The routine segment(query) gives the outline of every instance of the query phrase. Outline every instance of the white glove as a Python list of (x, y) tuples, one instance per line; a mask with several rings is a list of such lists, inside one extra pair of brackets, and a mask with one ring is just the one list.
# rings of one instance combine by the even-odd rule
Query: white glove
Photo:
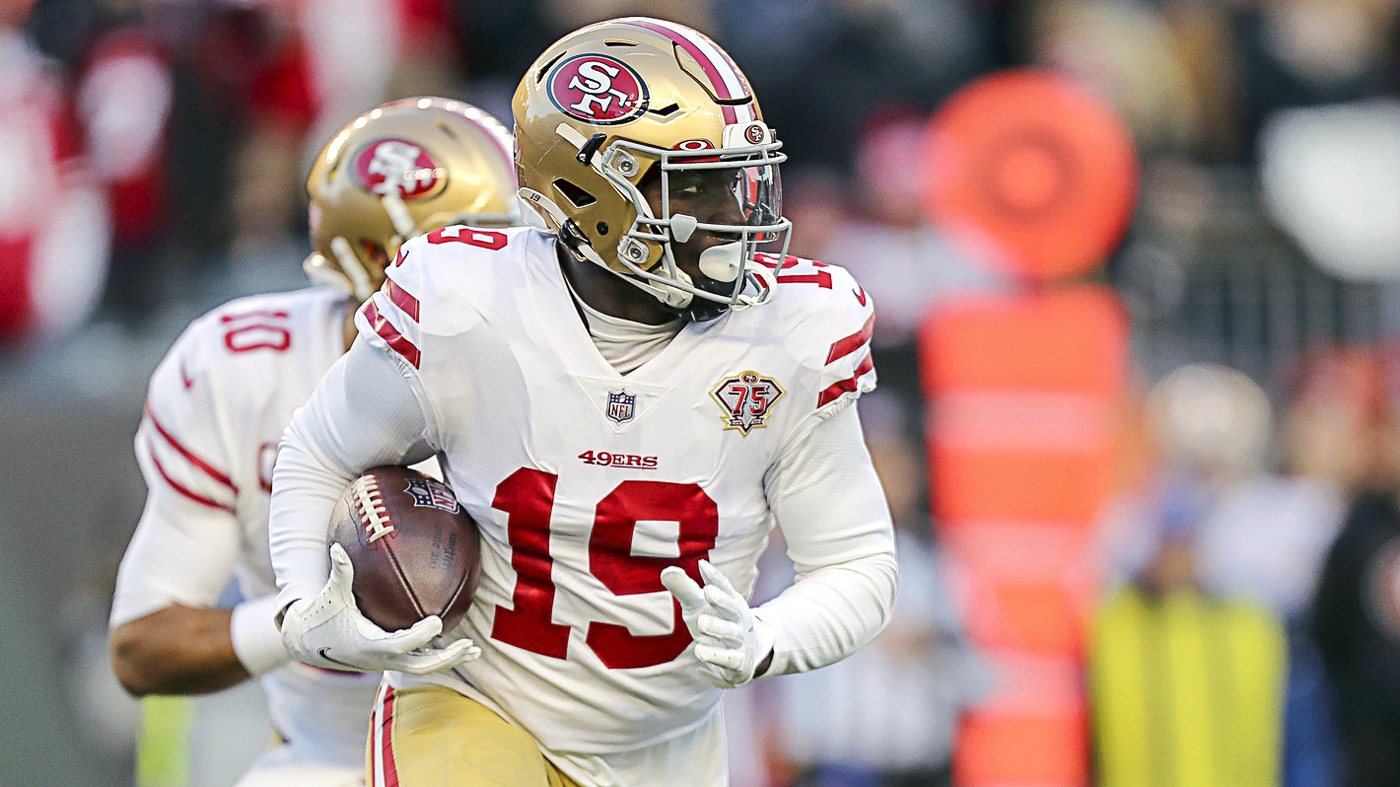
[(438, 616), (428, 616), (407, 629), (388, 633), (363, 616), (358, 609), (352, 593), (353, 569), (349, 557), (339, 543), (330, 546), (331, 573), (326, 585), (316, 596), (297, 600), (286, 608), (280, 624), (281, 636), (286, 647), (297, 660), (314, 666), (336, 670), (375, 671), (392, 670), (419, 676), (451, 668), (478, 657), (481, 652), (470, 639), (462, 638), (443, 647), (426, 647), (441, 633), (442, 623)]
[(677, 565), (662, 570), (661, 581), (680, 603), (683, 618), (695, 643), (694, 654), (701, 662), (706, 678), (718, 688), (737, 688), (751, 681), (758, 665), (772, 653), (774, 634), (768, 625), (754, 617), (745, 598), (738, 593), (726, 577), (708, 561), (700, 560), (699, 569), (706, 586), (702, 588)]

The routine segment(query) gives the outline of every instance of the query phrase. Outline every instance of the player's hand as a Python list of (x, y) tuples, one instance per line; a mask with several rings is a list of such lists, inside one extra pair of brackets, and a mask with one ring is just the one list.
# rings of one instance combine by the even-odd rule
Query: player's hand
[(699, 569), (705, 584), (703, 590), (681, 567), (671, 566), (661, 572), (661, 581), (680, 603), (683, 618), (695, 643), (694, 653), (701, 662), (707, 679), (719, 688), (737, 688), (751, 681), (758, 666), (771, 652), (774, 637), (768, 626), (753, 616), (746, 599), (735, 590), (727, 578), (707, 560), (700, 560)]
[(353, 569), (349, 557), (338, 543), (330, 547), (331, 571), (329, 581), (316, 596), (295, 601), (287, 607), (280, 625), (283, 642), (295, 658), (310, 665), (335, 670), (373, 671), (392, 670), (414, 675), (424, 675), (454, 667), (478, 657), (482, 651), (469, 639), (461, 638), (441, 648), (428, 646), (442, 631), (440, 617), (430, 616), (401, 631), (387, 632), (360, 614), (352, 593)]

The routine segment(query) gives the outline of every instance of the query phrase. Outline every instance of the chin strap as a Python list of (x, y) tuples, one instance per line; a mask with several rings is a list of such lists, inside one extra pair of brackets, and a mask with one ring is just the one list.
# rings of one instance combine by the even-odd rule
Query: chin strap
[(354, 285), (346, 275), (332, 266), (321, 253), (312, 252), (304, 261), (302, 267), (304, 273), (311, 284), (318, 286), (326, 286), (341, 290), (348, 295), (354, 295)]
[(331, 240), (332, 251), (340, 268), (334, 266), (322, 254), (314, 252), (305, 259), (302, 266), (304, 274), (312, 285), (327, 286), (340, 290), (362, 302), (371, 297), (374, 291), (367, 271), (364, 266), (354, 254), (348, 242), (339, 235)]
[(600, 256), (573, 220), (566, 215), (553, 201), (536, 190), (521, 186), (518, 192), (521, 198), (538, 211), (558, 229), (560, 240), (572, 254), (595, 264), (650, 294), (666, 306), (678, 310), (685, 310), (694, 298), (691, 294), (680, 290), (653, 283), (614, 271)]
[(410, 238), (415, 237), (419, 232), (417, 224), (400, 196), (397, 189), (393, 189), (380, 197), (380, 203), (388, 216), (398, 236), (397, 243)]
[(330, 241), (331, 248), (342, 270), (352, 285), (351, 292), (356, 298), (362, 302), (368, 299), (374, 292), (368, 272), (353, 251), (348, 241), (342, 236), (336, 236)]
[[(350, 242), (342, 236), (336, 236), (330, 241), (331, 251), (341, 270), (336, 270), (322, 254), (314, 253), (307, 257), (303, 264), (303, 270), (311, 284), (333, 287), (344, 291), (363, 303), (373, 295), (374, 289), (368, 269), (355, 254)], [(380, 196), (380, 203), (395, 230), (396, 234), (390, 241), (386, 252), (391, 255), (404, 240), (419, 235), (417, 224), (397, 191), (393, 190)]]

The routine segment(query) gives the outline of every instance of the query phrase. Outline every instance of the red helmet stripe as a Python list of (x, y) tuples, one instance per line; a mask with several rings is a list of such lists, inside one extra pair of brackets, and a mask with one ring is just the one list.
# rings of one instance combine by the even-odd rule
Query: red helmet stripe
[[(734, 63), (720, 50), (708, 41), (688, 28), (659, 20), (635, 19), (628, 22), (668, 37), (695, 58), (710, 80), (717, 96), (722, 99), (738, 98), (744, 96), (743, 79)], [(746, 114), (745, 121), (753, 119), (751, 105), (735, 106), (726, 104), (721, 106), (726, 124), (739, 122), (738, 112)]]

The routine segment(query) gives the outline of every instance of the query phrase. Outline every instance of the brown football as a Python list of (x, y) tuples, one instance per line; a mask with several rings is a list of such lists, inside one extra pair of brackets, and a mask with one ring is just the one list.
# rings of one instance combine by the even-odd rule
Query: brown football
[(354, 569), (352, 590), (361, 613), (387, 632), (407, 628), (428, 615), (440, 615), (445, 633), (456, 627), (465, 616), (476, 591), (480, 568), (479, 539), (476, 523), (459, 504), (449, 486), (414, 470), (396, 466), (382, 466), (366, 471), (344, 491), (332, 515), (332, 539), (346, 550)]

